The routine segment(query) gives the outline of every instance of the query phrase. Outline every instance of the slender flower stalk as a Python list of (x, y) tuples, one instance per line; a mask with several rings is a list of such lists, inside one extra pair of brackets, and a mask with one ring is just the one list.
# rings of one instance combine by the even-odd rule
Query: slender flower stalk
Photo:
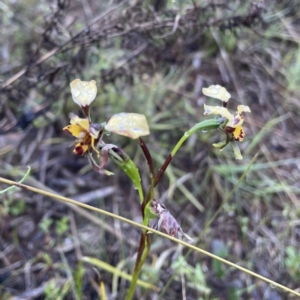
[[(142, 230), (135, 266), (133, 271), (131, 284), (127, 293), (126, 300), (132, 299), (136, 286), (139, 274), (146, 259), (150, 250), (151, 245), (150, 241), (150, 237), (147, 230)], [(150, 177), (150, 186), (147, 194), (145, 199), (141, 205), (141, 210), (143, 218), (142, 225), (148, 226), (149, 222), (149, 215), (147, 214), (148, 206), (147, 206), (153, 198), (154, 190), (154, 180), (155, 174), (153, 161), (149, 150), (142, 138), (139, 138), (139, 144), (142, 150), (147, 161), (149, 167)]]
[(159, 170), (155, 178), (155, 182), (154, 186), (156, 186), (170, 163), (177, 152), (185, 141), (194, 133), (198, 131), (205, 131), (209, 130), (218, 129), (220, 126), (222, 120), (218, 119), (220, 120), (208, 120), (198, 123), (190, 129), (184, 133), (184, 134), (181, 138), (176, 144), (171, 152), (167, 157), (167, 158), (162, 166)]

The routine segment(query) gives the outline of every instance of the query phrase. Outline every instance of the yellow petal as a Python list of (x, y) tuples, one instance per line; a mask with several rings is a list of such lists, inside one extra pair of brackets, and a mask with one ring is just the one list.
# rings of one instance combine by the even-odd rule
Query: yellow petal
[(204, 115), (216, 114), (220, 115), (230, 121), (233, 120), (233, 115), (229, 112), (227, 108), (218, 106), (209, 106), (205, 104), (204, 105)]
[(245, 136), (245, 132), (242, 127), (243, 126), (237, 126), (234, 131), (233, 133), (235, 140), (239, 141), (243, 141), (243, 140)]
[(244, 105), (238, 105), (237, 108), (238, 113), (241, 114), (243, 112), (250, 112), (251, 114), (251, 111), (249, 107)]
[(80, 106), (84, 107), (85, 106), (89, 106), (94, 99), (95, 99), (97, 93), (97, 89), (96, 82), (93, 80), (88, 82), (86, 81), (81, 81), (80, 79), (76, 79), (70, 83), (71, 90), (73, 101)]
[(229, 102), (228, 101), (231, 96), (229, 92), (223, 87), (219, 85), (212, 85), (207, 88), (203, 88), (202, 91), (204, 95), (217, 99), (221, 100), (225, 102)]
[(110, 119), (105, 126), (105, 129), (108, 131), (113, 132), (117, 134), (129, 137), (133, 139), (135, 139), (141, 136), (149, 135), (150, 133), (148, 124), (145, 116), (141, 114), (131, 113), (118, 113), (110, 118)]
[(93, 137), (91, 137), (91, 145), (93, 149), (97, 154), (98, 158), (100, 155), (99, 149), (98, 151), (95, 147), (95, 138)]
[(82, 133), (84, 132), (81, 126), (77, 125), (78, 124), (72, 124), (74, 125), (69, 125), (63, 128), (63, 130), (65, 130), (71, 134), (75, 137), (78, 138), (82, 138)]
[(70, 121), (70, 124), (74, 125), (78, 125), (79, 126), (84, 130), (88, 132), (89, 130), (90, 125), (90, 121), (88, 119), (84, 118), (80, 118), (77, 116), (73, 116)]

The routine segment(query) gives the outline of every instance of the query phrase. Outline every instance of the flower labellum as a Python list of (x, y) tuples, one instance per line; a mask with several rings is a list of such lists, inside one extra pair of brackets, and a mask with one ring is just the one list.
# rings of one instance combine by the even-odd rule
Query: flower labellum
[(96, 96), (97, 92), (97, 88), (95, 80), (92, 80), (88, 82), (86, 81), (81, 81), (80, 79), (76, 79), (70, 83), (71, 90), (73, 101), (80, 106), (83, 107), (89, 106), (94, 100)]
[(133, 113), (128, 113), (122, 112), (124, 113), (119, 113), (112, 116), (105, 126), (105, 130), (134, 139), (136, 139), (142, 136), (149, 135), (150, 133), (148, 124), (145, 116), (141, 114)]
[(232, 134), (235, 140), (240, 141), (244, 139), (245, 134), (244, 130), (241, 125), (243, 124), (244, 120), (242, 114), (242, 112), (251, 112), (250, 108), (247, 106), (243, 105), (239, 105), (237, 108), (237, 112), (234, 114), (230, 113), (227, 108), (218, 106), (209, 106), (205, 104), (204, 105), (204, 113), (205, 115), (216, 114), (220, 115), (228, 120), (228, 123), (227, 123), (225, 128), (227, 132)]
[(77, 155), (83, 155), (91, 148), (95, 150), (97, 152), (95, 148), (95, 140), (97, 140), (100, 132), (102, 128), (100, 124), (92, 124), (88, 119), (84, 118), (80, 118), (77, 116), (73, 116), (70, 121), (70, 125), (67, 126), (62, 129), (65, 130), (77, 138), (76, 140), (77, 144), (76, 144), (73, 152)]

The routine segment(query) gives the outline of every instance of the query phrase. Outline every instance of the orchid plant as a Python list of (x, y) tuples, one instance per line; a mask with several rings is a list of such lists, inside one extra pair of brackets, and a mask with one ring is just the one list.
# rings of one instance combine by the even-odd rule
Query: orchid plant
[(204, 114), (207, 115), (214, 114), (221, 115), (224, 119), (223, 125), (219, 128), (226, 136), (226, 141), (225, 141), (212, 145), (220, 150), (221, 150), (230, 142), (231, 142), (234, 152), (236, 159), (240, 160), (243, 159), (239, 148), (236, 141), (242, 142), (245, 136), (245, 132), (241, 125), (242, 125), (244, 120), (242, 114), (244, 112), (251, 112), (250, 107), (243, 105), (238, 105), (237, 112), (233, 114), (228, 111), (227, 107), (227, 103), (231, 96), (223, 86), (217, 85), (213, 85), (209, 87), (202, 90), (204, 95), (221, 100), (224, 105), (222, 107), (218, 106), (209, 106), (204, 103)]
[[(146, 117), (141, 114), (123, 112), (113, 115), (107, 122), (99, 123), (93, 123), (90, 116), (90, 106), (95, 99), (97, 94), (97, 86), (94, 80), (88, 82), (77, 79), (70, 83), (73, 101), (81, 107), (85, 117), (73, 116), (70, 121), (70, 124), (63, 128), (66, 131), (71, 134), (76, 138), (73, 152), (77, 155), (82, 156), (86, 156), (93, 169), (100, 174), (113, 175), (113, 173), (105, 169), (109, 159), (118, 165), (129, 177), (138, 191), (143, 219), (143, 225), (148, 226), (150, 221), (154, 220), (152, 227), (174, 237), (183, 237), (191, 241), (192, 240), (182, 229), (176, 220), (170, 213), (165, 205), (154, 199), (154, 189), (159, 182), (172, 159), (183, 143), (187, 139), (195, 132), (216, 129), (220, 130), (226, 136), (226, 140), (212, 145), (221, 150), (228, 144), (232, 144), (236, 159), (243, 159), (237, 143), (242, 141), (245, 136), (245, 132), (241, 125), (244, 123), (242, 112), (250, 112), (249, 106), (239, 105), (235, 114), (230, 113), (226, 107), (227, 103), (231, 96), (225, 88), (219, 85), (214, 85), (203, 89), (204, 95), (221, 100), (224, 106), (211, 106), (204, 104), (204, 114), (207, 115), (213, 114), (220, 115), (221, 118), (206, 120), (198, 123), (187, 131), (184, 134), (167, 157), (164, 163), (156, 174), (151, 154), (142, 137), (150, 134), (149, 128)], [(104, 140), (107, 132), (125, 136), (137, 140), (144, 154), (149, 167), (150, 179), (150, 186), (148, 190), (145, 194), (142, 188), (140, 176), (138, 169), (134, 163), (124, 151), (116, 145), (112, 144), (106, 144)], [(141, 234), (137, 257), (133, 273), (130, 287), (128, 291), (126, 299), (131, 299), (134, 293), (138, 278), (139, 273), (144, 263), (150, 249), (150, 236), (148, 231), (144, 230)]]

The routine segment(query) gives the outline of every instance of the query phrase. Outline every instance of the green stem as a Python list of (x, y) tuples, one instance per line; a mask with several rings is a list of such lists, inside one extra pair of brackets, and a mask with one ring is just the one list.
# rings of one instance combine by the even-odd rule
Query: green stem
[(187, 131), (184, 134), (181, 138), (177, 143), (170, 154), (167, 157), (164, 163), (160, 169), (159, 170), (155, 177), (154, 184), (154, 186), (156, 186), (164, 173), (166, 169), (172, 160), (174, 156), (185, 141), (194, 133), (198, 131), (204, 131), (208, 130), (217, 129), (220, 127), (220, 119), (209, 119), (211, 120), (206, 120), (199, 123), (198, 123)]
[[(146, 230), (143, 229), (141, 235), (140, 245), (137, 258), (135, 267), (132, 276), (131, 284), (126, 296), (125, 300), (131, 300), (134, 294), (140, 270), (141, 270), (144, 263), (150, 250), (150, 239), (149, 235)], [(144, 224), (146, 223), (146, 219), (143, 220), (143, 225), (147, 226), (149, 224)]]
[[(194, 133), (201, 130), (205, 130), (218, 129), (220, 125), (220, 121), (214, 119), (212, 120), (208, 120), (198, 123), (190, 129), (184, 133), (182, 137), (177, 143), (167, 158), (165, 162), (162, 167), (154, 178), (154, 171), (152, 159), (147, 147), (141, 138), (139, 142), (141, 147), (148, 162), (150, 173), (151, 183), (146, 197), (142, 205), (143, 221), (143, 225), (147, 226), (149, 221), (145, 214), (145, 210), (146, 206), (153, 198), (153, 194), (154, 188), (157, 184), (166, 169), (174, 156), (185, 141), (187, 139)], [(132, 299), (136, 286), (138, 278), (139, 273), (143, 265), (150, 250), (150, 240), (147, 231), (143, 230), (141, 235), (139, 248), (135, 266), (132, 276), (131, 284), (126, 297), (126, 300)]]
[(214, 129), (218, 129), (220, 125), (220, 121), (215, 119), (211, 119), (213, 120), (206, 120), (199, 123), (198, 123), (187, 131), (184, 134), (181, 138), (177, 143), (173, 149), (171, 153), (172, 157), (174, 157), (174, 156), (185, 141), (194, 133), (201, 130), (203, 131), (208, 130)]
[[(132, 299), (135, 291), (138, 279), (139, 273), (145, 261), (150, 250), (150, 238), (147, 230), (143, 229), (141, 234), (139, 247), (136, 261), (134, 271), (133, 271), (131, 283), (125, 299), (128, 300)], [(143, 218), (143, 225), (148, 226), (149, 220), (148, 216), (145, 213), (146, 205), (153, 199), (154, 189), (154, 166), (151, 155), (148, 148), (142, 139), (140, 137), (139, 143), (147, 161), (149, 167), (150, 177), (150, 186), (148, 192), (144, 201), (142, 202), (141, 207)]]
[[(23, 177), (19, 182), (20, 183), (22, 183), (29, 177), (31, 169), (29, 165), (28, 168), (28, 169), (26, 173)], [(3, 194), (11, 190), (16, 189), (16, 187), (15, 186), (11, 186), (7, 188), (1, 191), (0, 190), (0, 194)]]

